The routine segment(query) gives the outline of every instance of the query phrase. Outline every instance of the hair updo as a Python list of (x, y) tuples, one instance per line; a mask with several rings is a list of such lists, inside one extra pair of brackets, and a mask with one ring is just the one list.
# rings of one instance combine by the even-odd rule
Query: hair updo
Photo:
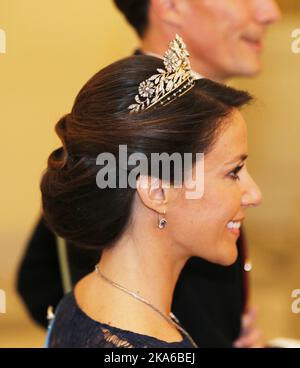
[(53, 151), (48, 160), (48, 164), (41, 181), (42, 202), (44, 217), (49, 225), (56, 234), (78, 245), (99, 250), (109, 246), (121, 236), (129, 222), (133, 200), (136, 190), (132, 188), (113, 188), (99, 189), (95, 180), (100, 167), (96, 165), (96, 157), (103, 152), (111, 153), (118, 157), (119, 145), (127, 145), (128, 155), (135, 152), (143, 153), (149, 158), (152, 152), (172, 154), (176, 152), (207, 153), (212, 147), (222, 122), (235, 109), (251, 101), (249, 94), (205, 79), (197, 80), (195, 85), (189, 92), (167, 105), (133, 114), (129, 113), (128, 106), (133, 103), (140, 83), (154, 74), (157, 68), (161, 68), (162, 61), (156, 57), (142, 55), (130, 57), (114, 63), (101, 70), (88, 81), (78, 94), (71, 112), (60, 119), (56, 125), (56, 132), (63, 143), (61, 147)]

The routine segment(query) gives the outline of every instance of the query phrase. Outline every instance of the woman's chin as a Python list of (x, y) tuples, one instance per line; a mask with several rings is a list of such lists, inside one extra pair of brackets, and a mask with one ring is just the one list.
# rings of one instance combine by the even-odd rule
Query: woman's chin
[(220, 255), (217, 263), (223, 266), (230, 266), (235, 263), (238, 257), (238, 251), (236, 243), (231, 243), (230, 245), (226, 244), (227, 245), (222, 247), (222, 252)]
[(235, 263), (238, 257), (237, 247), (236, 249), (235, 247), (235, 251), (231, 253), (233, 254), (227, 255), (227, 256), (223, 265), (225, 266), (229, 266)]
[(238, 255), (237, 245), (232, 243), (230, 244), (226, 243), (226, 244), (223, 243), (220, 247), (220, 248), (215, 249), (215, 250), (214, 254), (212, 254), (205, 256), (204, 255), (199, 253), (199, 252), (193, 254), (192, 256), (198, 257), (202, 258), (211, 263), (216, 264), (223, 266), (230, 266), (236, 262)]

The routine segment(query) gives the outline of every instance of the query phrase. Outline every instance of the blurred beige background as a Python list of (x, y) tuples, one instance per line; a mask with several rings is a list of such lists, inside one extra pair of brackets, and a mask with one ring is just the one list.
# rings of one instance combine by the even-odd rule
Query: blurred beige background
[[(39, 179), (49, 153), (59, 143), (52, 128), (59, 117), (70, 109), (75, 96), (85, 81), (106, 64), (130, 54), (138, 44), (137, 38), (113, 6), (111, 0), (25, 0), (0, 0), (0, 28), (6, 32), (7, 43), (6, 54), (0, 54), (0, 121), (1, 125), (0, 146), (1, 183), (0, 230), (0, 289), (5, 290), (7, 298), (7, 314), (0, 314), (0, 347), (43, 347), (45, 332), (32, 323), (15, 291), (15, 279), (16, 271), (26, 243), (40, 210)], [(248, 89), (257, 97), (258, 102), (245, 113), (249, 124), (250, 148), (250, 169), (264, 192), (264, 203), (260, 208), (250, 211), (246, 226), (253, 266), (251, 273), (253, 303), (259, 306), (259, 324), (264, 330), (267, 338), (282, 336), (300, 338), (300, 314), (292, 314), (292, 289), (300, 289), (300, 121), (299, 117), (300, 77), (300, 56), (291, 52), (291, 32), (300, 27), (300, 0), (282, 0), (280, 3), (284, 11), (283, 21), (269, 32), (264, 55), (264, 72), (258, 77), (251, 80), (246, 79), (233, 81), (234, 85)]]

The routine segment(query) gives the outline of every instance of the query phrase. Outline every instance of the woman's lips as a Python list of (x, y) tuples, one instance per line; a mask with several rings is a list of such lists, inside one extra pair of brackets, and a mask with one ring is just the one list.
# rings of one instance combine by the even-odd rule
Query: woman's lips
[(230, 221), (227, 225), (227, 229), (234, 235), (238, 237), (239, 235), (240, 237), (240, 229), (242, 222), (240, 221)]
[(232, 234), (238, 237), (240, 236), (240, 229), (228, 229)]

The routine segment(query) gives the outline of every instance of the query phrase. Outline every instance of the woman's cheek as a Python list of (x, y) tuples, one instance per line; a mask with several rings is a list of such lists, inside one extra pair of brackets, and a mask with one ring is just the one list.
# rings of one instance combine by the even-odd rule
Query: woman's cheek
[(221, 221), (230, 221), (236, 214), (238, 212), (241, 201), (241, 191), (238, 183), (230, 178), (226, 178), (221, 180), (220, 184), (217, 188), (214, 193), (211, 193), (211, 206), (214, 210), (218, 212), (218, 216)]

